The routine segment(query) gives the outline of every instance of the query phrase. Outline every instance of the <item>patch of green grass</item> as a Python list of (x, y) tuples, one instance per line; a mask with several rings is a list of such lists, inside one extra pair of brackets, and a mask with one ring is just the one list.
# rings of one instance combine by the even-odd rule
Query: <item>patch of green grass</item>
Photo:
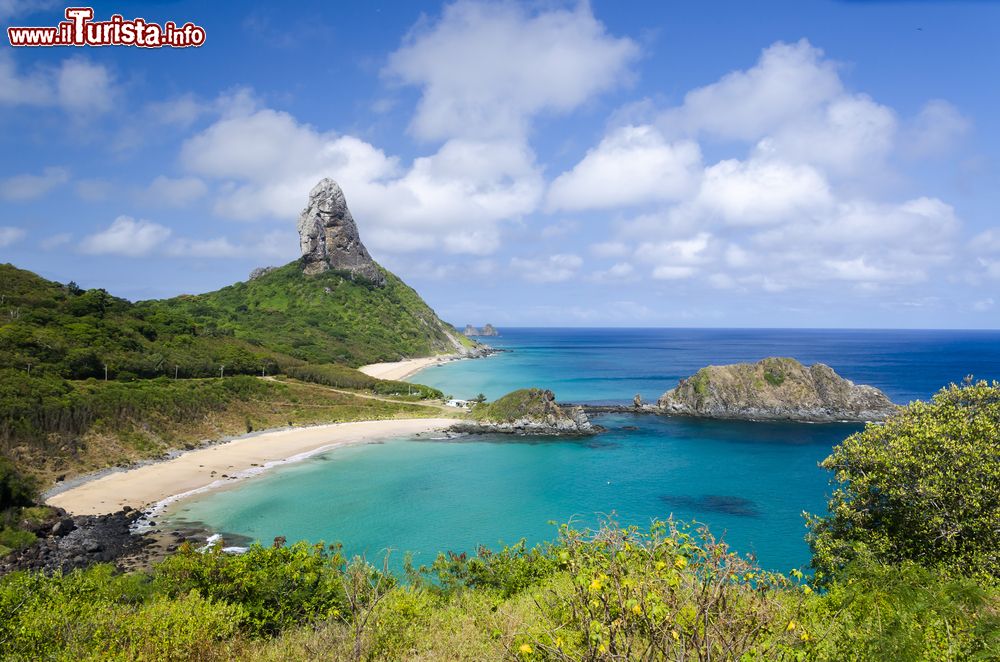
[(507, 394), (493, 402), (488, 404), (479, 404), (474, 407), (472, 413), (473, 417), (479, 420), (495, 422), (510, 422), (520, 418), (542, 418), (553, 411), (554, 405), (551, 392), (536, 388), (518, 389)]

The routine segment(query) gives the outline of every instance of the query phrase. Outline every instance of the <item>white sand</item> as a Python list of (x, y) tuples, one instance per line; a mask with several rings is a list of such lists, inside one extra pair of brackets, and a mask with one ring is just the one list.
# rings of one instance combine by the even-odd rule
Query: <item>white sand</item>
[(53, 496), (46, 501), (49, 505), (61, 507), (73, 514), (100, 514), (114, 512), (126, 505), (141, 509), (173, 496), (231, 482), (222, 478), (223, 474), (231, 476), (289, 459), (295, 460), (336, 447), (443, 429), (455, 424), (455, 419), (430, 418), (426, 419), (399, 419), (332, 424), (254, 434), (203, 449), (193, 450), (173, 459), (103, 476)]
[(373, 377), (389, 380), (403, 380), (425, 368), (447, 362), (455, 359), (457, 355), (440, 355), (432, 357), (409, 359), (394, 362), (378, 363), (360, 367), (359, 371)]

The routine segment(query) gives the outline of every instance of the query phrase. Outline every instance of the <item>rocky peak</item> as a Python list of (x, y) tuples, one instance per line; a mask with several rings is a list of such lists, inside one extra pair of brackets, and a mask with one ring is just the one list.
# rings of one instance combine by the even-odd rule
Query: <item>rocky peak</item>
[(340, 186), (332, 179), (324, 178), (310, 191), (308, 205), (300, 215), (298, 226), (304, 273), (312, 275), (331, 270), (349, 273), (352, 278), (359, 278), (381, 286), (385, 284), (385, 274), (374, 261), (361, 241), (357, 227)]

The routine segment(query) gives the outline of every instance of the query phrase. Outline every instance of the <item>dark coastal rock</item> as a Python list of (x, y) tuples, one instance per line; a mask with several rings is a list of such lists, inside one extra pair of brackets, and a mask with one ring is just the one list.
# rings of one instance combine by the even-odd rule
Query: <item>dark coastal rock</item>
[(142, 514), (137, 511), (128, 512), (123, 510), (112, 514), (89, 516), (61, 517), (51, 528), (48, 534), (25, 548), (15, 551), (0, 559), (0, 575), (19, 570), (28, 570), (48, 572), (65, 572), (97, 563), (114, 562), (119, 563), (128, 558), (136, 556), (153, 542), (148, 536), (132, 533), (132, 523)]
[(554, 393), (549, 390), (532, 388), (519, 390), (508, 394), (488, 405), (479, 405), (473, 412), (473, 419), (456, 424), (450, 429), (456, 432), (482, 434), (487, 433), (530, 435), (564, 435), (575, 436), (596, 434), (604, 430), (593, 424), (580, 406), (561, 406), (556, 403)]
[(852, 422), (880, 421), (895, 413), (898, 409), (884, 393), (874, 387), (856, 384), (839, 376), (829, 366), (819, 363), (807, 367), (793, 359), (771, 357), (758, 362), (706, 367), (687, 379), (682, 379), (677, 387), (665, 393), (657, 402), (656, 409), (661, 413), (709, 418), (751, 420), (783, 420), (809, 422), (847, 421)]
[(362, 279), (380, 287), (385, 285), (386, 279), (384, 272), (374, 261), (361, 241), (357, 226), (347, 205), (343, 191), (335, 181), (326, 177), (311, 190), (307, 207), (301, 212), (298, 227), (304, 274), (316, 274), (331, 270), (347, 273), (353, 278)]

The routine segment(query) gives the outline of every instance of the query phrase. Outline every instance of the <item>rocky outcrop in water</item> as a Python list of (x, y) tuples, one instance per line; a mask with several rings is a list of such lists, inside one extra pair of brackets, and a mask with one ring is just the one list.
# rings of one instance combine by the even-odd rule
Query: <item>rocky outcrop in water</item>
[(494, 337), (499, 336), (498, 330), (491, 324), (488, 323), (481, 328), (474, 327), (470, 324), (465, 327), (462, 333), (468, 337), (478, 337), (485, 336)]
[(349, 274), (351, 278), (365, 280), (379, 286), (385, 285), (385, 273), (374, 261), (361, 241), (357, 227), (340, 186), (332, 179), (324, 178), (311, 190), (307, 206), (300, 215), (298, 226), (304, 274), (316, 274), (331, 270)]
[(554, 392), (530, 387), (512, 392), (489, 404), (478, 405), (473, 411), (473, 417), (452, 427), (452, 431), (470, 433), (496, 433), (530, 435), (592, 435), (601, 432), (602, 428), (593, 424), (580, 406), (561, 406), (556, 403)]
[(898, 409), (884, 393), (874, 387), (856, 384), (837, 375), (833, 369), (821, 362), (807, 367), (793, 359), (771, 357), (758, 362), (706, 367), (687, 379), (682, 379), (677, 387), (665, 393), (657, 402), (657, 408), (661, 413), (710, 418), (752, 420), (784, 420), (808, 422), (849, 421), (853, 422), (880, 421), (893, 414)]

